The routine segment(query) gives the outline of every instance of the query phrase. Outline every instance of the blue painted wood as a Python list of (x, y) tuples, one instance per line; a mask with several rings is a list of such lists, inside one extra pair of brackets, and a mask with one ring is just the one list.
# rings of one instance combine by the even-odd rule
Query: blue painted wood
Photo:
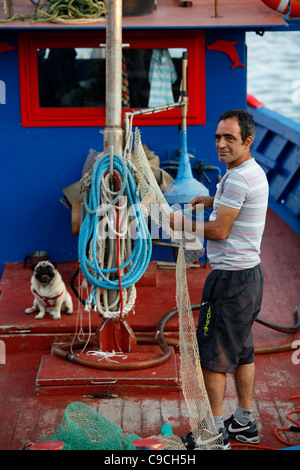
[(296, 232), (300, 234), (300, 223), (299, 219), (300, 207), (300, 124), (282, 116), (275, 112), (263, 107), (255, 109), (249, 107), (249, 111), (253, 114), (257, 130), (252, 151), (255, 158), (262, 166), (266, 172), (270, 188), (270, 206), (282, 217), (288, 222)]
[[(0, 79), (6, 83), (6, 105), (0, 105), (0, 136), (1, 148), (0, 171), (1, 178), (0, 193), (2, 204), (2, 219), (6, 224), (0, 235), (1, 246), (0, 253), (0, 276), (5, 262), (18, 262), (23, 261), (25, 254), (37, 250), (45, 250), (53, 260), (59, 262), (77, 260), (77, 237), (72, 237), (71, 222), (71, 211), (59, 201), (63, 196), (62, 189), (79, 180), (81, 176), (82, 169), (91, 148), (99, 152), (103, 151), (103, 138), (98, 127), (32, 128), (22, 128), (20, 121), (20, 96), (19, 89), (17, 29), (7, 30), (2, 29), (0, 33), (0, 40), (16, 46), (15, 50), (0, 54)], [(232, 62), (228, 55), (217, 51), (206, 50), (206, 88), (206, 103), (198, 103), (206, 108), (206, 126), (188, 126), (188, 147), (194, 149), (195, 160), (205, 160), (208, 165), (220, 166), (215, 149), (214, 135), (219, 116), (229, 108), (246, 107), (246, 67), (237, 67), (232, 69)], [(180, 148), (180, 139), (177, 126), (140, 126), (143, 141), (157, 154), (162, 161), (168, 158), (167, 151), (170, 145)], [(236, 48), (241, 62), (246, 64), (245, 32), (238, 28), (230, 29), (206, 30), (206, 46), (219, 39), (237, 41)], [(214, 194), (217, 181), (217, 171), (207, 171), (211, 183), (204, 182), (208, 187), (210, 194)], [(160, 253), (159, 258), (164, 259), (164, 253)], [(222, 173), (226, 170), (223, 164)]]

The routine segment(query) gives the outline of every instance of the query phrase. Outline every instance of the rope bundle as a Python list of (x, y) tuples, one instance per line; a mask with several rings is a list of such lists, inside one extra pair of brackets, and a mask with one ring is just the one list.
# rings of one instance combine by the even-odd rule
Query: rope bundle
[[(133, 308), (136, 296), (135, 285), (145, 272), (150, 260), (152, 249), (151, 237), (142, 211), (138, 189), (135, 182), (133, 165), (117, 155), (113, 155), (114, 167), (114, 177), (117, 189), (111, 188), (112, 175), (110, 173), (110, 154), (105, 154), (96, 161), (93, 170), (89, 201), (86, 196), (84, 203), (86, 215), (82, 223), (79, 235), (79, 261), (82, 274), (92, 286), (91, 293), (87, 302), (87, 310), (94, 303), (100, 313), (106, 318), (116, 318), (126, 314)], [(112, 295), (107, 291), (117, 291)]]

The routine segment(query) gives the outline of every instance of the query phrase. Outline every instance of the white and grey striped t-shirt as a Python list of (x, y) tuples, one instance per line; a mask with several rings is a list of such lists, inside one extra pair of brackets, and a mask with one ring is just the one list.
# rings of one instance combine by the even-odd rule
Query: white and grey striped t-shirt
[(213, 269), (232, 270), (248, 269), (253, 267), (260, 263), (260, 246), (265, 224), (269, 190), (266, 176), (263, 170), (253, 158), (247, 160), (237, 167), (227, 170), (221, 181), (217, 186), (216, 194), (214, 199), (213, 210), (209, 220), (215, 220), (218, 204), (222, 204), (240, 210), (238, 215), (232, 226), (228, 237), (224, 240), (207, 240), (207, 250), (209, 261)]

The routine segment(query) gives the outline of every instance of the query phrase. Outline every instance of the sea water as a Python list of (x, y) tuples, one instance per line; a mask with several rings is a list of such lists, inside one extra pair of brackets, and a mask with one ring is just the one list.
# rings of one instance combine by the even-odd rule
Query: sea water
[(246, 36), (248, 67), (247, 72), (247, 91), (258, 99), (267, 107), (299, 123), (300, 123), (300, 31), (291, 31), (283, 32), (265, 32), (262, 37), (254, 32), (247, 33)]

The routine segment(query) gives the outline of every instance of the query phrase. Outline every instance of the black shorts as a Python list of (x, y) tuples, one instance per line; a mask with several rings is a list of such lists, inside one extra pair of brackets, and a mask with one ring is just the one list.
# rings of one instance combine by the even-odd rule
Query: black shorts
[(254, 362), (254, 348), (252, 330), (252, 325), (259, 313), (261, 305), (263, 290), (263, 271), (258, 264), (254, 268), (236, 271), (214, 270), (207, 277), (203, 291), (197, 331), (197, 335), (201, 364), (204, 369), (222, 373), (234, 373), (238, 365), (247, 364)]

